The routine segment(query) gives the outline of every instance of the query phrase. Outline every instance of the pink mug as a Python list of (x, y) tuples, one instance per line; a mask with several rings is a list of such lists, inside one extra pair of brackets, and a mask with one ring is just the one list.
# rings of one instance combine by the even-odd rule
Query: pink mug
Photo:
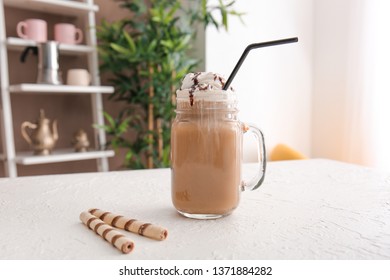
[(18, 36), (24, 39), (33, 40), (37, 42), (46, 42), (47, 40), (47, 25), (46, 21), (39, 19), (26, 19), (26, 20), (18, 23), (17, 26), (17, 32)]
[(82, 42), (83, 38), (83, 34), (81, 30), (77, 28), (72, 24), (66, 23), (59, 23), (54, 26), (54, 37), (57, 42), (65, 44), (78, 44)]

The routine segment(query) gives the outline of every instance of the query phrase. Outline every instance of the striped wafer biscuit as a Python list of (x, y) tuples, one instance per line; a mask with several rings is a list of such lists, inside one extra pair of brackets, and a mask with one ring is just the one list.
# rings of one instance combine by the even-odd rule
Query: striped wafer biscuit
[(148, 237), (157, 240), (164, 240), (167, 238), (168, 232), (165, 228), (133, 219), (128, 218), (115, 214), (98, 209), (90, 209), (89, 213), (104, 221), (104, 222), (117, 228), (123, 229), (130, 232), (136, 233), (142, 236)]
[(114, 228), (108, 225), (101, 220), (96, 217), (97, 216), (92, 215), (88, 212), (82, 212), (80, 215), (80, 219), (88, 228), (92, 230), (104, 239), (109, 242), (123, 253), (130, 253), (134, 247), (134, 243), (120, 232), (115, 230)]

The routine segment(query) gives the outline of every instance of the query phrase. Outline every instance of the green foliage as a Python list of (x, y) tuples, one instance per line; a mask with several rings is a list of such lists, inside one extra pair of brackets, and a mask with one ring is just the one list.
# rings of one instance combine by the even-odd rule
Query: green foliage
[[(216, 5), (209, 5), (207, 0), (196, 1), (186, 0), (116, 0), (121, 7), (129, 11), (129, 17), (125, 19), (111, 23), (104, 20), (98, 30), (99, 50), (102, 72), (109, 72), (111, 77), (110, 82), (115, 88), (115, 93), (109, 97), (113, 100), (124, 103), (124, 108), (119, 112), (117, 117), (113, 117), (105, 112), (106, 124), (103, 128), (110, 137), (108, 144), (117, 149), (122, 148), (126, 150), (126, 155), (124, 164), (125, 168), (145, 168), (147, 156), (153, 156), (153, 167), (169, 167), (170, 137), (170, 129), (171, 121), (174, 116), (174, 106), (172, 102), (172, 95), (186, 73), (193, 71), (199, 61), (188, 56), (192, 41), (196, 36), (194, 24), (213, 25), (217, 28), (228, 28), (228, 15), (243, 16), (232, 9), (235, 1), (229, 1), (219, 0)], [(161, 123), (161, 130), (148, 130), (148, 110), (151, 103), (153, 107), (153, 121), (155, 128), (157, 123)], [(163, 142), (162, 149), (157, 148), (159, 140)], [(153, 97), (149, 94), (153, 87)]]

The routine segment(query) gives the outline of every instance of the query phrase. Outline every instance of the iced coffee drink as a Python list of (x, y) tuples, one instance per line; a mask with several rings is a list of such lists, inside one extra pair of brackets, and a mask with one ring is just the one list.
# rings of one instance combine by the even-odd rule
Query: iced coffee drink
[(204, 219), (221, 217), (229, 214), (238, 206), (242, 184), (241, 174), (242, 152), (242, 138), (244, 131), (244, 126), (237, 118), (237, 106), (236, 95), (232, 89), (222, 90), (225, 82), (224, 78), (217, 74), (200, 72), (188, 74), (184, 79), (181, 87), (177, 92), (177, 115), (172, 126), (171, 137), (172, 198), (175, 208), (182, 214), (188, 217)]

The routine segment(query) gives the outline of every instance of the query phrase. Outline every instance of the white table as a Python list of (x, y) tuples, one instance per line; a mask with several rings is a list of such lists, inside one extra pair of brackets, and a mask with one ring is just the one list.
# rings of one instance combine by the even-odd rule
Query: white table
[[(390, 176), (368, 168), (327, 160), (307, 160), (269, 163), (265, 183), (256, 191), (243, 193), (240, 205), (232, 215), (218, 220), (199, 221), (181, 217), (171, 205), (170, 190), (170, 169), (152, 170), (28, 177), (0, 180), (0, 259), (234, 259), (390, 259)], [(166, 241), (156, 241), (126, 232), (135, 242), (135, 249), (131, 254), (124, 255), (84, 226), (79, 220), (79, 213), (90, 208), (98, 208), (162, 225), (168, 228), (169, 235)], [(245, 168), (250, 171), (255, 169), (255, 165), (250, 165)]]

